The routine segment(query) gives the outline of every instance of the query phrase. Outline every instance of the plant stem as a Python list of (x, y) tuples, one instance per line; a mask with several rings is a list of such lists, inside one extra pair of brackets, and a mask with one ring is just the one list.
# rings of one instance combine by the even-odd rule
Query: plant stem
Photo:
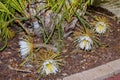
[(54, 22), (53, 28), (50, 34), (45, 42), (46, 45), (52, 36), (54, 32), (56, 26)]

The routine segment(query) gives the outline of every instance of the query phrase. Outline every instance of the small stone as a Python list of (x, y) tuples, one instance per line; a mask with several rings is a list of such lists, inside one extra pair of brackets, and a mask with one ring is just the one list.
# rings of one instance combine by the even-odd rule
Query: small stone
[(0, 59), (0, 64), (2, 64), (2, 61)]
[(120, 31), (120, 29), (117, 29), (117, 31)]
[(84, 65), (82, 68), (83, 69), (85, 69)]
[(72, 41), (73, 41), (73, 38), (69, 37), (68, 36), (67, 40)]
[(63, 80), (59, 78), (58, 78), (55, 80)]
[(62, 76), (67, 76), (69, 74), (65, 73), (62, 73)]

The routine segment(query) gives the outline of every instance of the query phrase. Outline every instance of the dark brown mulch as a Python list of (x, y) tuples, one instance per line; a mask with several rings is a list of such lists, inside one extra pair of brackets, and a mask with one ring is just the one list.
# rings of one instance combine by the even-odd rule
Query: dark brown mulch
[[(105, 46), (102, 46), (98, 48), (94, 49), (90, 51), (83, 51), (79, 49), (75, 49), (72, 45), (73, 45), (72, 42), (71, 36), (70, 36), (65, 40), (66, 48), (65, 53), (62, 53), (62, 55), (64, 59), (63, 64), (64, 62), (64, 66), (62, 68), (61, 66), (61, 71), (55, 75), (50, 75), (46, 77), (39, 79), (42, 80), (55, 80), (60, 79), (66, 76), (79, 72), (101, 65), (106, 63), (120, 58), (120, 24), (117, 24), (117, 21), (110, 18), (109, 19), (112, 24), (111, 30), (106, 35), (100, 36), (101, 42), (103, 44), (105, 44)], [(28, 72), (20, 70), (18, 70), (20, 64), (22, 60), (19, 53), (19, 49), (18, 40), (19, 42), (18, 35), (20, 34), (17, 34), (13, 40), (10, 40), (8, 45), (6, 49), (2, 52), (0, 52), (0, 80), (35, 80), (38, 75), (33, 72)], [(12, 66), (13, 68), (9, 67)], [(98, 15), (97, 13), (96, 15)]]

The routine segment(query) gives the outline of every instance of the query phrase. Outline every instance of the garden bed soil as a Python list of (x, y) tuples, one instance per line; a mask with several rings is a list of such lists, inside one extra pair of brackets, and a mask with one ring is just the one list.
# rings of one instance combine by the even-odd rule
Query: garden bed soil
[[(111, 18), (107, 17), (112, 25), (112, 26), (108, 33), (105, 34), (100, 36), (101, 44), (106, 44), (102, 46), (101, 46), (90, 51), (84, 51), (80, 49), (76, 49), (73, 45), (73, 40), (71, 35), (65, 39), (65, 48), (61, 54), (62, 55), (64, 60), (63, 61), (63, 67), (61, 67), (60, 72), (58, 72), (55, 76), (54, 74), (44, 77), (40, 78), (40, 80), (59, 80), (66, 76), (68, 76), (72, 74), (93, 68), (97, 66), (99, 66), (106, 63), (120, 58), (120, 23), (117, 23), (117, 19), (116, 21), (115, 18)], [(20, 55), (19, 45), (18, 45), (20, 33), (18, 34), (17, 34), (13, 40), (9, 40), (7, 48), (4, 51), (0, 52), (0, 80), (36, 80), (36, 79), (39, 75), (34, 73), (34, 71), (29, 71), (29, 68), (28, 71), (26, 67), (25, 69), (19, 67), (19, 66), (22, 61), (22, 59)], [(101, 16), (101, 14), (93, 13), (94, 15)], [(114, 17), (114, 15), (110, 15), (110, 17)]]

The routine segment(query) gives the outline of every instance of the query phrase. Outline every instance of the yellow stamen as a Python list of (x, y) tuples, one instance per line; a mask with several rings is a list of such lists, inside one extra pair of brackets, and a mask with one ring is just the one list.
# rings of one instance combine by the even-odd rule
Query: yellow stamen
[(84, 47), (85, 45), (86, 47), (86, 45), (88, 41), (87, 40), (83, 40)]
[(52, 72), (53, 71), (53, 67), (51, 63), (50, 63), (46, 65), (48, 71)]
[(103, 25), (99, 24), (98, 28), (101, 32), (103, 29)]

